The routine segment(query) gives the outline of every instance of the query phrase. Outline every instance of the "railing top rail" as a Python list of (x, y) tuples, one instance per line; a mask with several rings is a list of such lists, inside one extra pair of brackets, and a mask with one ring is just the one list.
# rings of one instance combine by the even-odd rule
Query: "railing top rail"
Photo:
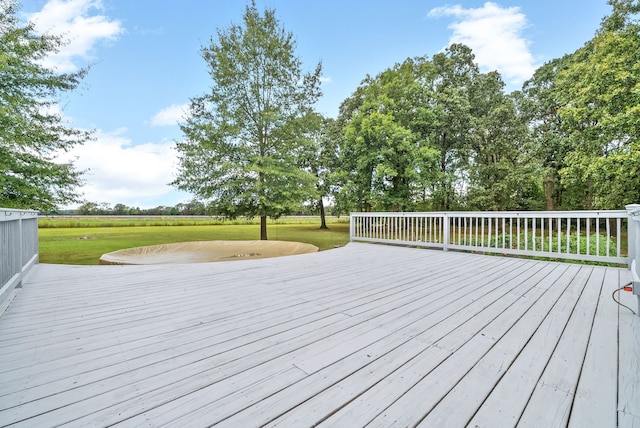
[(627, 210), (585, 210), (583, 211), (458, 211), (436, 212), (355, 212), (351, 213), (352, 216), (361, 217), (397, 217), (401, 216), (408, 217), (440, 217), (444, 216), (455, 217), (473, 217), (496, 218), (625, 218), (629, 216)]
[(38, 218), (38, 211), (31, 210), (11, 209), (0, 208), (0, 222), (7, 221), (13, 221), (21, 219), (30, 218)]

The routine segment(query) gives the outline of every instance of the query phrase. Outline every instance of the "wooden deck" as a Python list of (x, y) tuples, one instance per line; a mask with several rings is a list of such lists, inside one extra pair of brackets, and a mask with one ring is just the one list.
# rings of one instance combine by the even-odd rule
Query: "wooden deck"
[[(108, 425), (197, 427), (212, 426), (355, 427), (359, 426), (492, 427), (524, 426), (640, 427), (640, 318), (613, 302), (610, 293), (630, 280), (628, 270), (366, 244), (351, 244), (343, 248), (309, 255), (249, 261), (191, 265), (81, 267), (39, 264), (0, 318), (0, 426), (104, 426)], [(621, 292), (622, 301), (635, 309), (635, 297)]]

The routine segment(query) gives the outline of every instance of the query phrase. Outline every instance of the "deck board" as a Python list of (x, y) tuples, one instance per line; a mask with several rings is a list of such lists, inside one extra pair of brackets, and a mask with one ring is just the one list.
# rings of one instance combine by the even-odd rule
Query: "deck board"
[[(640, 317), (634, 315), (625, 308), (620, 308), (618, 341), (619, 345), (618, 356), (620, 364), (618, 377), (619, 381), (618, 390), (618, 421), (620, 426), (635, 427), (640, 426), (640, 335)], [(620, 293), (620, 302), (637, 311), (637, 298), (629, 293)], [(620, 272), (622, 285), (627, 284), (631, 279), (628, 271)]]
[[(627, 281), (628, 271), (620, 269), (368, 244), (350, 244), (344, 248), (294, 257), (194, 265), (78, 267), (39, 265), (0, 318), (0, 426), (104, 425), (141, 426), (310, 426), (318, 424), (325, 426), (504, 426), (527, 425), (564, 426), (634, 426), (640, 419), (640, 319), (611, 301), (610, 293)], [(633, 307), (636, 299), (628, 293), (620, 297)]]

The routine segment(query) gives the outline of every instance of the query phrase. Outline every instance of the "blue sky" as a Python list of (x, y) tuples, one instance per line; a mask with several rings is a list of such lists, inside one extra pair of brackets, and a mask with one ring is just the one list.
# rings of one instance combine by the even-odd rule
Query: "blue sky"
[[(176, 171), (176, 155), (172, 147), (181, 136), (177, 123), (189, 98), (203, 94), (211, 85), (206, 66), (200, 55), (200, 47), (209, 44), (217, 29), (228, 28), (231, 23), (240, 23), (247, 1), (238, 0), (22, 0), (22, 19), (33, 21), (39, 31), (64, 35), (69, 42), (59, 54), (46, 60), (46, 64), (61, 71), (72, 71), (91, 65), (90, 71), (79, 89), (61, 100), (61, 113), (71, 126), (95, 130), (95, 139), (62, 158), (75, 157), (77, 167), (88, 170), (82, 191), (87, 200), (145, 208), (188, 201), (192, 197), (168, 186)], [(592, 38), (602, 18), (611, 11), (605, 0), (507, 0), (491, 2), (422, 0), (334, 0), (312, 1), (284, 0), (255, 0), (259, 9), (273, 8), (286, 30), (293, 33), (297, 41), (297, 52), (306, 70), (312, 70), (320, 60), (323, 65), (323, 96), (316, 106), (317, 111), (335, 118), (340, 103), (352, 93), (367, 74), (374, 75), (409, 57), (436, 54), (452, 42), (462, 42), (472, 47), (482, 71), (499, 70), (509, 90), (516, 90), (542, 63), (574, 51)]]

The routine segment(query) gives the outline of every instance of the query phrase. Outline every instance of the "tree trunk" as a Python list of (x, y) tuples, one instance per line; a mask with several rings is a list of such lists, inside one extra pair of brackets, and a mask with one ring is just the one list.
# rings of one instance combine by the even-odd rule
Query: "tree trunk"
[(553, 211), (555, 207), (554, 206), (554, 202), (553, 198), (554, 194), (554, 185), (553, 178), (551, 174), (547, 174), (545, 181), (544, 192), (545, 190), (546, 207), (547, 211)]
[(584, 209), (587, 210), (592, 210), (593, 208), (593, 183), (591, 179), (587, 179), (587, 188), (585, 200), (585, 204)]
[(318, 202), (319, 204), (320, 212), (320, 216), (321, 222), (320, 229), (329, 229), (326, 223), (325, 209), (324, 206), (322, 197), (320, 197)]
[(260, 219), (260, 239), (263, 240), (268, 240), (267, 235), (267, 217), (265, 216), (261, 216)]

